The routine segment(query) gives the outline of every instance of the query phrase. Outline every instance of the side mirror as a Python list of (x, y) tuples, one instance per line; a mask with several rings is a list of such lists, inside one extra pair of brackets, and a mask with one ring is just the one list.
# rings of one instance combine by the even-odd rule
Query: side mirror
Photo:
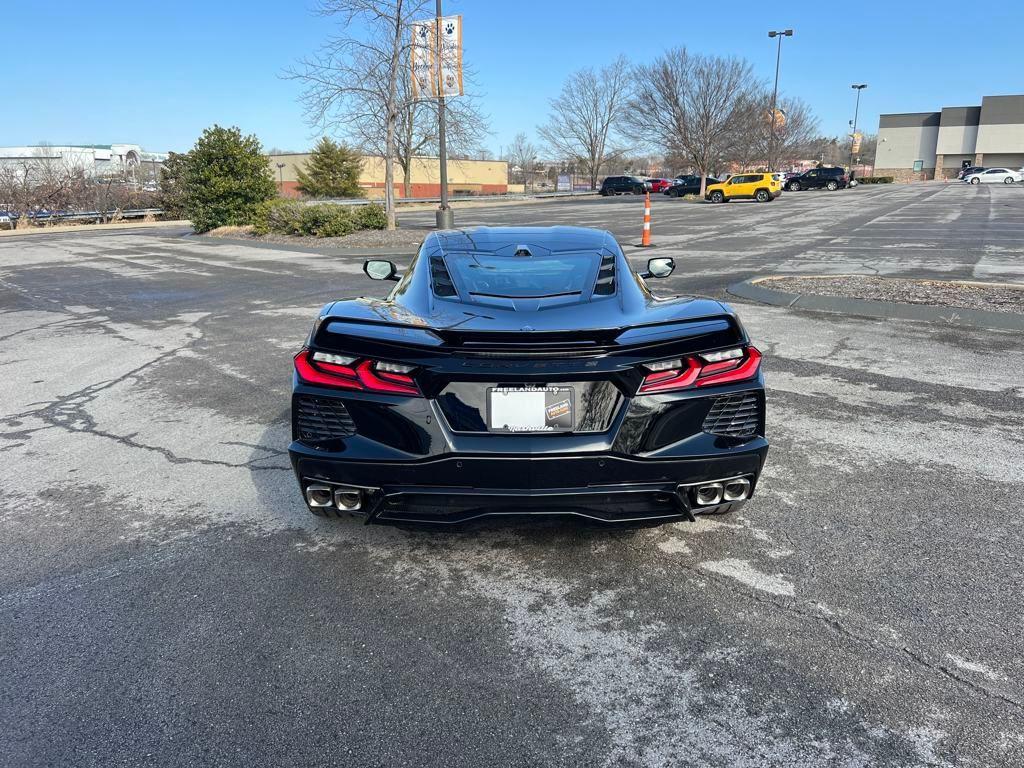
[(646, 271), (640, 273), (640, 277), (645, 279), (652, 278), (665, 278), (672, 274), (675, 268), (675, 261), (670, 257), (651, 258), (648, 262)]
[(363, 267), (364, 273), (370, 278), (374, 280), (382, 280), (399, 281), (396, 267), (392, 262), (384, 260), (365, 260)]

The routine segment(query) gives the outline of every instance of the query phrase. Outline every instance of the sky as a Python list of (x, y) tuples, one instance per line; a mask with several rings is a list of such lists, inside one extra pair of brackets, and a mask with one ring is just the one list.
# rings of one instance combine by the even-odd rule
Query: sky
[[(845, 133), (854, 111), (853, 83), (868, 83), (862, 94), (858, 125), (869, 133), (877, 130), (879, 113), (927, 111), (981, 103), (981, 96), (1024, 92), (1024, 68), (1019, 55), (1024, 19), (1023, 0), (803, 2), (699, 2), (695, 0), (642, 0), (628, 3), (599, 0), (445, 0), (445, 13), (463, 14), (464, 59), (476, 70), (483, 111), (489, 115), (492, 133), (486, 144), (496, 155), (521, 130), (533, 139), (565, 77), (576, 69), (604, 64), (622, 53), (635, 62), (650, 61), (666, 49), (682, 46), (699, 53), (744, 57), (769, 83), (774, 75), (776, 42), (767, 37), (768, 30), (792, 28), (795, 36), (783, 40), (779, 89), (782, 94), (803, 99), (819, 119), (823, 135)], [(288, 67), (315, 50), (338, 22), (314, 13), (315, 0), (223, 0), (85, 4), (63, 0), (41, 3), (11, 2), (2, 14), (4, 44), (0, 47), (0, 146), (48, 143), (136, 143), (151, 151), (186, 151), (209, 124), (234, 125), (258, 136), (265, 146), (304, 152), (319, 134), (306, 123), (298, 99), (302, 86), (281, 76)], [(1009, 46), (981, 43), (970, 30), (1004, 30)]]

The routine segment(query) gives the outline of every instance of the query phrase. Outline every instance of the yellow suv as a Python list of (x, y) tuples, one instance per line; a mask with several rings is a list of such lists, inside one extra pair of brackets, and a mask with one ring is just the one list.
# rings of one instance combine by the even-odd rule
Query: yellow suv
[(776, 176), (770, 173), (741, 173), (732, 176), (724, 182), (710, 185), (706, 188), (705, 199), (716, 203), (720, 203), (736, 199), (753, 199), (759, 202), (769, 202), (779, 196), (782, 191), (781, 183)]

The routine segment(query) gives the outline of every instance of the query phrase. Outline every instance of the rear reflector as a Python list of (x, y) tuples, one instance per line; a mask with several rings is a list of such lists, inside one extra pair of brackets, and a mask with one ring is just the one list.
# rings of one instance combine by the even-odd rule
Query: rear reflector
[[(413, 371), (411, 367), (400, 364), (384, 364), (371, 360), (321, 353), (312, 353), (307, 349), (303, 349), (294, 358), (295, 371), (303, 382), (327, 387), (390, 394), (398, 394), (418, 397), (422, 396), (414, 380), (405, 371)], [(350, 365), (331, 362), (324, 358), (349, 361)]]

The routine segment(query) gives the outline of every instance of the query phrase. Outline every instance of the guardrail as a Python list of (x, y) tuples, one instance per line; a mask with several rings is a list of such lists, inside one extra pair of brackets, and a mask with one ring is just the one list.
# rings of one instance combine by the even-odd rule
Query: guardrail
[[(599, 194), (595, 189), (584, 191), (488, 194), (484, 195), (449, 195), (449, 202), (481, 202), (514, 200), (587, 197)], [(382, 204), (382, 199), (354, 198), (349, 199), (333, 198), (303, 200), (307, 204), (316, 204), (323, 203), (355, 206), (375, 203)], [(395, 198), (395, 202), (398, 206), (410, 204), (425, 203), (440, 203), (440, 196), (428, 197)]]
[[(107, 220), (116, 217), (120, 219), (137, 219), (149, 216), (159, 216), (163, 214), (163, 210), (158, 208), (148, 208), (144, 209), (134, 209), (103, 211), (69, 212), (61, 211), (31, 212), (23, 215), (33, 224), (66, 221), (94, 220), (99, 219)], [(0, 225), (6, 225), (13, 228), (22, 215), (0, 212)]]
[[(146, 208), (144, 209), (128, 209), (120, 211), (52, 212), (34, 212), (23, 214), (34, 224), (67, 221), (100, 220), (107, 221), (117, 216), (119, 220), (144, 218), (148, 216), (160, 217), (164, 211), (159, 208)], [(588, 191), (521, 193), (510, 193), (490, 195), (459, 195), (449, 196), (449, 202), (480, 202), (561, 198), (588, 197), (598, 195), (597, 191)], [(328, 198), (301, 201), (307, 204), (317, 204), (321, 203), (356, 206), (382, 202), (378, 200), (361, 198), (346, 199)], [(399, 198), (395, 200), (397, 206), (426, 203), (440, 203), (440, 197), (429, 197)], [(0, 210), (0, 225), (13, 229), (21, 215), (6, 213)]]

